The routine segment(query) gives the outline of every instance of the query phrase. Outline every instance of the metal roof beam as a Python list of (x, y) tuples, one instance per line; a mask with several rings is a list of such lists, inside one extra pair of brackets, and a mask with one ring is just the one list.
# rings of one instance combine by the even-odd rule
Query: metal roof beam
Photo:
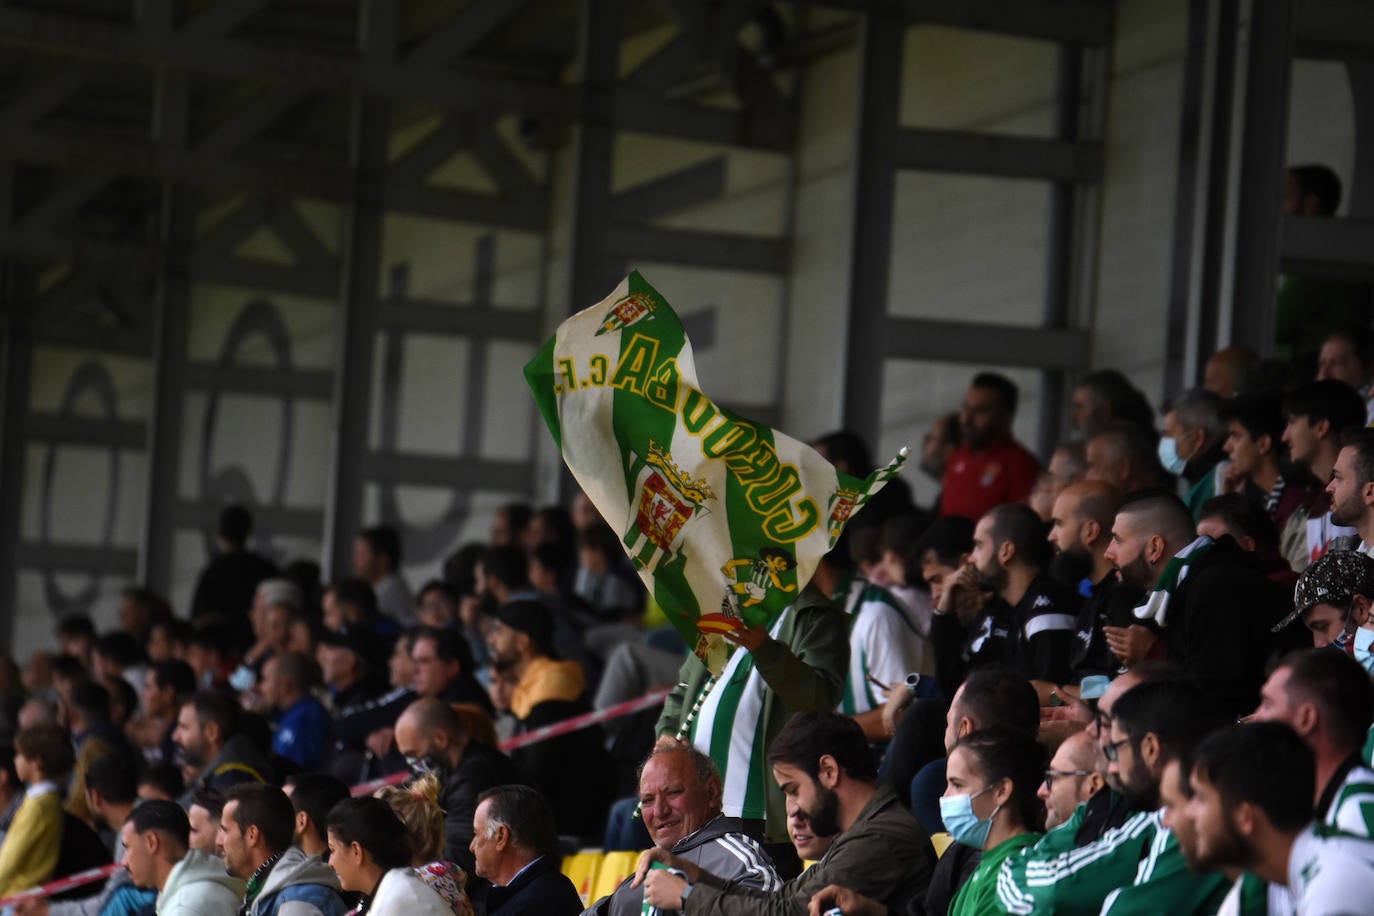
[(577, 89), (545, 79), (409, 65), (384, 58), (339, 55), (251, 44), (243, 40), (198, 37), (183, 30), (163, 35), (148, 29), (79, 17), (0, 6), (0, 46), (124, 64), (208, 74), (231, 79), (276, 80), (300, 89), (429, 101), (447, 108), (557, 114), (577, 110)]

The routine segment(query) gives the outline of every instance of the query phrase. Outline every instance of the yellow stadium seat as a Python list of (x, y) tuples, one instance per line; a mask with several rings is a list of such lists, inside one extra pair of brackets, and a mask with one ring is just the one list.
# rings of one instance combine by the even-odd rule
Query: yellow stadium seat
[(931, 835), (931, 841), (933, 846), (938, 857), (943, 855), (944, 851), (951, 845), (953, 841), (951, 835), (945, 832), (942, 832)]
[(640, 854), (632, 851), (616, 851), (605, 854), (600, 862), (592, 888), (590, 903), (612, 893), (623, 879), (633, 874)]
[(603, 855), (600, 850), (586, 849), (562, 858), (561, 872), (574, 884), (582, 900), (584, 907), (589, 905), (597, 898), (590, 896)]

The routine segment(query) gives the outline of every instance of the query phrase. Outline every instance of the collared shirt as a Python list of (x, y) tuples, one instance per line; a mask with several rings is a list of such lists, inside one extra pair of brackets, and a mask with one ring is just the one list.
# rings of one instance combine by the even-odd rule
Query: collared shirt
[(510, 881), (503, 885), (493, 885), (500, 887), (506, 887), (512, 884), (526, 871), (540, 861), (546, 857), (542, 855), (528, 862), (511, 877)]
[(47, 780), (42, 780), (27, 787), (25, 794), (25, 798), (36, 798), (48, 794), (60, 791), (55, 781)]

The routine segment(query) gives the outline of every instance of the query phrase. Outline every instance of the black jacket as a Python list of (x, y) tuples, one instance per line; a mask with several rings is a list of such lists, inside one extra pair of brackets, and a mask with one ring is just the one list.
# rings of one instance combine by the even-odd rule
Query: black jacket
[(1071, 663), (1073, 679), (1078, 680), (1090, 675), (1115, 676), (1120, 667), (1120, 662), (1107, 647), (1103, 626), (1125, 627), (1143, 622), (1134, 617), (1134, 609), (1144, 597), (1140, 589), (1119, 580), (1114, 571), (1092, 586), (1077, 615), (1076, 639)]
[(264, 580), (279, 575), (276, 566), (256, 553), (245, 551), (217, 554), (200, 574), (192, 598), (192, 619), (217, 618), (231, 627), (236, 649), (244, 648), (253, 641), (248, 615), (254, 599), (257, 586)]
[(557, 857), (545, 855), (531, 863), (509, 885), (489, 888), (486, 898), (486, 913), (490, 916), (577, 916), (582, 912), (582, 902), (572, 882), (560, 872)]
[(441, 783), (439, 803), (445, 814), (445, 847), (444, 858), (459, 865), (470, 875), (475, 875), (475, 864), (469, 845), (473, 837), (473, 819), (479, 795), (485, 790), (506, 784), (528, 784), (528, 780), (520, 769), (507, 756), (497, 749), (470, 739), (463, 750), (456, 767), (444, 773)]
[(1074, 645), (1076, 616), (1082, 601), (1080, 595), (1041, 573), (1031, 583), (1012, 611), (1009, 621), (1012, 627), (1013, 650), (1011, 659), (1013, 668), (1028, 679), (1048, 681), (1055, 684), (1064, 684), (1070, 678), (1070, 661)]
[(1241, 549), (1231, 537), (1223, 537), (1192, 564), (1187, 576), (1171, 596), (1163, 636), (1166, 642), (1166, 657), (1190, 672), (1227, 718), (1250, 713), (1255, 708), (1269, 658), (1283, 642), (1269, 631), (1291, 610), (1292, 594), (1268, 578), (1256, 556)]
[[(603, 742), (603, 732), (598, 728), (586, 728), (530, 744), (512, 751), (511, 757), (549, 802), (559, 834), (587, 838), (601, 835), (607, 810), (612, 800), (614, 770)], [(527, 718), (518, 722), (517, 734), (523, 734), (591, 711), (584, 701), (546, 700), (532, 707)]]

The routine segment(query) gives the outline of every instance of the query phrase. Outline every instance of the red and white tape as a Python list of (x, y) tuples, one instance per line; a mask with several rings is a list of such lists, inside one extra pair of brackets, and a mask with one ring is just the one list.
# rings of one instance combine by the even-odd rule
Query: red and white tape
[[(596, 711), (551, 724), (511, 738), (501, 743), (501, 749), (505, 752), (563, 735), (607, 721), (651, 708), (662, 703), (670, 690), (664, 689)], [(117, 868), (117, 864), (111, 864), (68, 876), (0, 899), (0, 907), (22, 899), (36, 897), (50, 897), (78, 887), (106, 880)], [(353, 786), (350, 793), (354, 796), (370, 795), (383, 786), (400, 784), (410, 776), (407, 772), (401, 772)]]
[(115, 863), (84, 871), (32, 888), (10, 895), (0, 899), (0, 906), (8, 905), (23, 899), (35, 897), (50, 897), (89, 884), (106, 880), (118, 867)]

